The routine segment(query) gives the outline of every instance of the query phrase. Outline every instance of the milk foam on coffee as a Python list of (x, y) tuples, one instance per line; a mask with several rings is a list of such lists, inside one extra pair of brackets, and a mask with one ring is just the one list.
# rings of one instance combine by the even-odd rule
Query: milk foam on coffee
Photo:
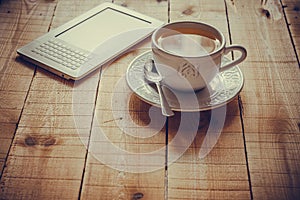
[(171, 53), (181, 56), (190, 57), (197, 56), (201, 56), (208, 55), (215, 50), (220, 46), (220, 42), (218, 39), (214, 39), (200, 35), (196, 34), (173, 34), (175, 35), (161, 36), (158, 40), (158, 44), (165, 50)]

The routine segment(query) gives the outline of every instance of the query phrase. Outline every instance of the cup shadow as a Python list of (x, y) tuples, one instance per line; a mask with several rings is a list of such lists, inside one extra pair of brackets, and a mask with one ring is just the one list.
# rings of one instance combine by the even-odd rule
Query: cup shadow
[[(172, 144), (169, 148), (169, 154), (177, 154), (178, 152), (182, 152), (182, 148), (186, 148), (186, 152), (187, 151), (192, 154), (193, 159), (202, 159), (209, 155), (211, 151), (216, 148), (222, 148), (222, 141), (225, 137), (231, 133), (232, 126), (236, 126), (234, 123), (240, 123), (239, 107), (237, 100), (235, 100), (221, 107), (215, 109), (226, 110), (224, 121), (218, 119), (216, 115), (213, 110), (203, 111), (199, 112), (199, 115), (196, 115), (197, 118), (194, 118), (190, 115), (185, 113), (177, 112), (173, 118), (169, 120), (168, 137), (168, 144), (171, 144), (173, 139), (180, 135), (178, 141), (174, 145)], [(183, 116), (191, 116), (186, 119), (191, 126), (183, 127), (179, 127)], [(192, 131), (191, 133), (191, 127), (194, 127)], [(189, 147), (185, 146), (190, 143)], [(239, 124), (237, 126), (241, 125)]]
[[(181, 112), (175, 111), (175, 115), (168, 118), (164, 127), (166, 135), (166, 144), (170, 144), (170, 151), (179, 151), (174, 153), (176, 154), (182, 152), (183, 149), (187, 149), (191, 148), (196, 150), (195, 154), (198, 155), (201, 148), (214, 148), (214, 146), (218, 147), (218, 140), (222, 140), (222, 135), (230, 134), (230, 126), (232, 126), (232, 123), (240, 122), (239, 109), (237, 99), (234, 100), (218, 109), (222, 109), (226, 111), (224, 121), (218, 122), (211, 110), (198, 112)], [(153, 106), (147, 103), (142, 100), (136, 95), (132, 94), (130, 101), (130, 115), (135, 123), (142, 126), (145, 126), (150, 123), (151, 119), (148, 113)], [(206, 136), (210, 136), (207, 134), (214, 134), (215, 144), (211, 146), (204, 144)], [(220, 131), (217, 139), (215, 134), (215, 132)], [(172, 142), (176, 137), (176, 142), (172, 144)], [(182, 126), (182, 123), (188, 124)], [(214, 131), (209, 131), (210, 128)], [(160, 112), (160, 108), (156, 107), (158, 108)]]

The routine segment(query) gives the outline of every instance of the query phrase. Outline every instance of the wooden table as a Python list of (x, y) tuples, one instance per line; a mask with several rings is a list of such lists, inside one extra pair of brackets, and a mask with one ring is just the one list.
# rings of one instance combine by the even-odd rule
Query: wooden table
[[(300, 44), (300, 0), (192, 0), (188, 1), (176, 0), (114, 0), (115, 3), (167, 22), (179, 20), (197, 20), (212, 24), (220, 29), (225, 35), (229, 44), (233, 42), (247, 47), (248, 55), (246, 61), (239, 65), (245, 77), (244, 87), (239, 96), (226, 106), (226, 118), (224, 126), (215, 146), (203, 159), (198, 157), (209, 125), (213, 119), (210, 111), (193, 113), (201, 115), (200, 122), (192, 118), (190, 124), (198, 123), (195, 138), (179, 158), (173, 159), (172, 149), (168, 146), (179, 132), (179, 125), (185, 113), (176, 112), (175, 116), (166, 119), (160, 115), (158, 109), (140, 100), (128, 87), (124, 78), (129, 63), (140, 54), (149, 49), (149, 39), (133, 50), (79, 82), (68, 81), (17, 58), (16, 49), (39, 36), (103, 2), (99, 0), (0, 0), (0, 195), (0, 199), (208, 199), (300, 199), (300, 112), (300, 79), (299, 66)], [(131, 153), (140, 155), (140, 159), (123, 157), (114, 152), (99, 148), (113, 143), (115, 148), (125, 150)], [(153, 157), (149, 156), (149, 162), (141, 163), (144, 157), (159, 149), (165, 149), (156, 158), (164, 163), (152, 162)], [(151, 127), (147, 125), (156, 119), (163, 121), (162, 127)], [(97, 132), (100, 128), (107, 138), (103, 141), (97, 137)], [(157, 166), (156, 170), (142, 171), (153, 164)], [(180, 133), (188, 137), (189, 130), (182, 129)], [(139, 137), (141, 133), (151, 137)], [(138, 169), (142, 170), (137, 173), (133, 169)], [(148, 114), (154, 112), (154, 117)]]

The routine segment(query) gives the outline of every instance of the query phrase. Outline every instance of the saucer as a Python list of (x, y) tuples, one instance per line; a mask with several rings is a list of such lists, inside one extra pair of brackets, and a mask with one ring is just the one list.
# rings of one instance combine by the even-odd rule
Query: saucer
[[(220, 73), (211, 81), (207, 87), (199, 91), (195, 92), (183, 92), (175, 91), (168, 87), (164, 85), (163, 90), (169, 104), (172, 110), (177, 111), (184, 111), (191, 112), (211, 110), (212, 109), (217, 108), (226, 104), (233, 100), (239, 93), (242, 89), (244, 84), (244, 78), (242, 73), (238, 66), (235, 66), (230, 69)], [(156, 89), (155, 84), (151, 83), (144, 78), (144, 65), (147, 60), (152, 59), (152, 51), (147, 51), (134, 59), (130, 64), (127, 70), (126, 76), (126, 80), (128, 85), (133, 92), (141, 99), (146, 102), (152, 105), (160, 107), (160, 102), (158, 93)], [(222, 63), (229, 62), (229, 59), (224, 57)]]

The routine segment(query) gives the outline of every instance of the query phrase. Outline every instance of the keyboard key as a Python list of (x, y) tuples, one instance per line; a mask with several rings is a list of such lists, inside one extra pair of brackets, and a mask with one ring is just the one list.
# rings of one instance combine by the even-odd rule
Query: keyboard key
[(60, 64), (61, 64), (73, 70), (77, 69), (91, 58), (92, 57), (88, 54), (77, 49), (73, 49), (70, 47), (68, 47), (59, 41), (57, 41), (54, 39), (44, 43), (32, 50), (32, 52), (42, 56)]

